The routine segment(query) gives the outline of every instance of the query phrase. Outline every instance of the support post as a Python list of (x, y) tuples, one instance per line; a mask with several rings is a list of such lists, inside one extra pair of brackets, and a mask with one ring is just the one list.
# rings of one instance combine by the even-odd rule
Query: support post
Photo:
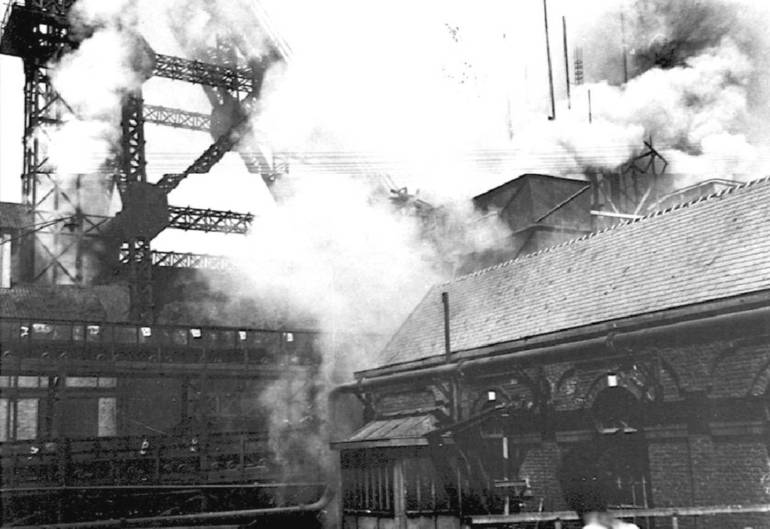
[(395, 529), (407, 529), (408, 522), (406, 512), (406, 492), (404, 470), (404, 462), (403, 458), (397, 458), (393, 467), (393, 475), (394, 513)]

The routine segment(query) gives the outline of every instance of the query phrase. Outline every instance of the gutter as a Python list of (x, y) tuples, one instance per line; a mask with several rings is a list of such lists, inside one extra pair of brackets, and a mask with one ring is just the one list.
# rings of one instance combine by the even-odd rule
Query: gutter
[(567, 339), (563, 342), (537, 347), (522, 347), (499, 354), (478, 358), (461, 359), (428, 367), (417, 367), (413, 369), (390, 374), (366, 376), (360, 376), (357, 381), (336, 387), (329, 395), (330, 400), (343, 393), (356, 393), (362, 390), (440, 376), (455, 375), (472, 370), (492, 367), (511, 362), (523, 362), (537, 359), (553, 359), (581, 350), (595, 353), (597, 349), (621, 353), (662, 335), (673, 333), (694, 333), (711, 329), (716, 326), (733, 324), (739, 320), (751, 318), (770, 318), (770, 306), (762, 306), (758, 308), (692, 320), (682, 321), (629, 331), (608, 331), (587, 339)]

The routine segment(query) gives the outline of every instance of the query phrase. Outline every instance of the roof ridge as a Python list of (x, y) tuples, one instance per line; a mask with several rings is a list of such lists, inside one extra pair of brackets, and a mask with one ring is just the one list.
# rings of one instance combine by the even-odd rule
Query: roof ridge
[(619, 229), (629, 225), (693, 206), (698, 203), (708, 201), (743, 190), (758, 184), (770, 182), (770, 175), (752, 180), (705, 195), (696, 198), (687, 202), (682, 202), (668, 208), (654, 211), (635, 219), (622, 220), (612, 225), (597, 231), (588, 233), (576, 238), (530, 253), (518, 256), (512, 259), (456, 277), (438, 285), (447, 285), (482, 275), (487, 273), (539, 255), (552, 252), (595, 237), (601, 234)]

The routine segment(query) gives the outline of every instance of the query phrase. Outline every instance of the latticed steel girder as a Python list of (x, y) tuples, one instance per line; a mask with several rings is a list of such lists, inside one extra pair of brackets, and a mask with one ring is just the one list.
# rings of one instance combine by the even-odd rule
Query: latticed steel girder
[(126, 253), (126, 262), (129, 266), (131, 310), (131, 317), (133, 321), (142, 322), (152, 322), (154, 318), (152, 279), (152, 260), (149, 240), (142, 237), (133, 237), (121, 246), (121, 254)]
[(21, 5), (26, 8), (41, 11), (49, 15), (67, 18), (72, 7), (77, 0), (25, 0), (22, 2), (16, 2), (16, 4)]
[(211, 118), (210, 114), (195, 112), (155, 105), (144, 105), (144, 118), (145, 122), (177, 128), (201, 131), (209, 131), (211, 126)]
[(146, 169), (144, 129), (143, 102), (139, 88), (125, 96), (122, 104), (121, 125), (122, 130), (121, 141), (121, 153), (120, 168), (117, 181), (119, 189), (123, 194), (129, 182), (146, 182)]
[(252, 213), (243, 213), (186, 207), (179, 207), (169, 206), (169, 223), (167, 227), (176, 229), (233, 234), (247, 234), (254, 217)]
[(153, 75), (174, 80), (178, 80), (207, 86), (220, 87), (243, 92), (249, 92), (253, 90), (255, 81), (252, 68), (235, 67), (212, 64), (200, 61), (159, 54), (155, 53), (154, 60)]
[[(184, 268), (214, 270), (224, 271), (233, 269), (234, 265), (232, 261), (226, 257), (222, 256), (184, 252), (162, 251), (152, 250), (151, 255), (152, 265), (156, 267), (169, 268)], [(127, 249), (123, 248), (120, 253), (119, 258), (120, 263), (124, 264), (128, 264), (129, 260)]]
[(223, 134), (198, 157), (184, 172), (164, 175), (156, 185), (168, 193), (177, 187), (181, 181), (191, 174), (201, 174), (208, 173), (214, 165), (220, 161), (224, 156), (228, 152), (233, 149), (240, 139), (240, 129), (248, 123), (248, 117), (243, 115), (228, 131)]

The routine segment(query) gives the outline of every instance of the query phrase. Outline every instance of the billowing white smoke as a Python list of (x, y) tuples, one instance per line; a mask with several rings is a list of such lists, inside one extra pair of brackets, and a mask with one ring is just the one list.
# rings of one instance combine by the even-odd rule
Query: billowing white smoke
[[(294, 372), (272, 384), (263, 394), (263, 403), (270, 412), (271, 441), (279, 461), (288, 473), (295, 471), (296, 454), (312, 454), (317, 459), (327, 448), (325, 435), (306, 431), (292, 434), (294, 429), (304, 426), (311, 416), (324, 423), (327, 391), (336, 384), (349, 380), (354, 371), (377, 365), (379, 349), (433, 283), (447, 277), (448, 271), (469, 253), (498, 244), (505, 232), (492, 221), (480, 219), (467, 207), (465, 216), (438, 246), (426, 240), (413, 214), (398, 210), (370, 180), (346, 175), (322, 175), (300, 166), (294, 169), (290, 178), (276, 183), (276, 192), (287, 196), (276, 207), (259, 215), (246, 242), (240, 246), (236, 259), (247, 280), (238, 284), (238, 292), (228, 292), (234, 299), (240, 296), (258, 298), (265, 307), (290, 307), (297, 318), (308, 316), (323, 333), (320, 343), (323, 361), (319, 371), (298, 379)], [(441, 252), (450, 247), (453, 254)]]
[(595, 103), (594, 111), (599, 123), (603, 121), (617, 125), (632, 124), (642, 127), (646, 136), (652, 137), (672, 163), (671, 172), (687, 175), (693, 182), (715, 177), (745, 179), (760, 177), (768, 168), (767, 159), (763, 157), (762, 148), (751, 143), (747, 135), (750, 108), (749, 83), (753, 66), (750, 60), (728, 36), (720, 44), (686, 60), (684, 65), (665, 70), (656, 68), (649, 70), (620, 87), (603, 83), (591, 85)]
[[(646, 1), (616, 2), (598, 21), (585, 28), (583, 37), (588, 44), (584, 56), (594, 81), (578, 92), (583, 98), (587, 89), (592, 90), (594, 119), (615, 125), (641, 127), (645, 138), (651, 138), (671, 163), (668, 172), (680, 177), (680, 186), (715, 177), (745, 180), (760, 177), (770, 172), (767, 119), (769, 74), (767, 67), (768, 43), (766, 31), (770, 10), (759, 3), (741, 0), (681, 1), (664, 0)], [(620, 28), (616, 23), (623, 11), (629, 81), (623, 84)], [(580, 99), (577, 112), (586, 115), (585, 101)], [(614, 40), (617, 46), (606, 46)]]
[(98, 30), (75, 51), (66, 55), (52, 68), (51, 75), (52, 84), (71, 110), (64, 117), (64, 123), (52, 132), (51, 149), (51, 161), (61, 175), (92, 172), (102, 169), (101, 165), (110, 155), (119, 139), (121, 102), (124, 92), (140, 85), (140, 79), (129, 63), (132, 45), (125, 33), (115, 27), (108, 26)]

